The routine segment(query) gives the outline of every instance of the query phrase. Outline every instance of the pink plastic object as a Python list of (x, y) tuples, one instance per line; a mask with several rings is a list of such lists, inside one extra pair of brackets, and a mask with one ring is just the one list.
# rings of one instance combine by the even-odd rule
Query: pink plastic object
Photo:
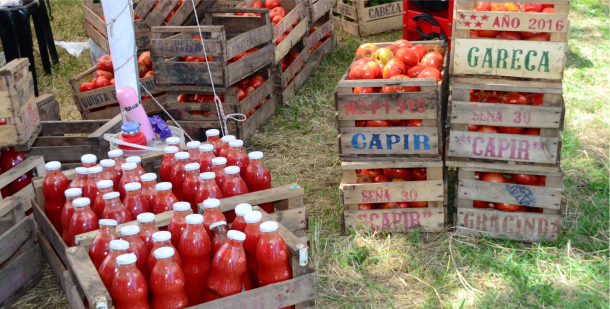
[[(141, 105), (136, 93), (133, 88), (129, 86), (126, 86), (117, 90), (116, 96), (122, 109), (129, 113), (130, 115), (140, 123), (140, 130), (146, 137), (148, 141), (155, 139), (156, 137), (143, 106)], [(127, 116), (128, 122), (130, 120)]]

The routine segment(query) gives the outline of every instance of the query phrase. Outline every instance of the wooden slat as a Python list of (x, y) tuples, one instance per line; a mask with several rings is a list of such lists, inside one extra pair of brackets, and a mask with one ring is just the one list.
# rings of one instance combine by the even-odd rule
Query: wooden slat
[(414, 181), (398, 182), (376, 183), (344, 184), (342, 188), (344, 196), (343, 202), (346, 204), (377, 203), (396, 202), (434, 201), (444, 201), (444, 185), (442, 180), (428, 180), (426, 181)]
[(14, 255), (0, 270), (0, 307), (4, 308), (9, 307), (22, 295), (39, 281), (42, 277), (42, 258), (40, 249), (33, 241), (29, 241), (24, 244), (20, 250), (21, 253)]
[(99, 275), (85, 248), (80, 246), (78, 247), (72, 247), (66, 250), (67, 258), (71, 269), (73, 269), (76, 277), (82, 288), (90, 306), (96, 307), (98, 303), (106, 303), (107, 307), (105, 308), (111, 308), (112, 303), (112, 299), (110, 295), (103, 284)]
[(560, 129), (561, 127), (564, 111), (564, 107), (549, 107), (525, 105), (480, 103), (451, 101), (451, 123), (456, 123), (510, 127), (530, 127)]
[(445, 211), (443, 207), (432, 208), (429, 207), (425, 208), (389, 209), (363, 210), (343, 210), (343, 217), (345, 228), (353, 230), (365, 229), (372, 232), (379, 231), (411, 231), (415, 229), (420, 228), (427, 232), (439, 232), (444, 230), (445, 218)]
[(341, 141), (340, 148), (342, 154), (374, 154), (393, 155), (416, 154), (425, 154), (434, 155), (439, 153), (438, 127), (394, 127), (380, 128), (358, 127), (340, 127)]
[(515, 12), (474, 11), (470, 10), (466, 11), (458, 10), (456, 15), (460, 18), (455, 19), (457, 29), (480, 30), (510, 31), (529, 32), (553, 32), (566, 33), (568, 29), (568, 14), (556, 13), (550, 14)]
[(27, 217), (20, 221), (10, 229), (1, 235), (0, 236), (0, 248), (3, 248), (0, 252), (0, 265), (6, 261), (29, 239), (33, 237), (35, 238), (34, 234), (35, 226), (34, 221), (31, 217)]
[(338, 116), (338, 120), (371, 120), (420, 119), (437, 119), (440, 106), (437, 92), (426, 92), (424, 93), (378, 93), (364, 94), (342, 93), (336, 93)]
[(66, 253), (67, 246), (62, 237), (55, 229), (53, 225), (50, 221), (46, 216), (43, 209), (35, 202), (33, 202), (33, 208), (34, 218), (39, 228), (43, 234), (55, 250), (58, 256), (65, 266), (69, 265)]
[(20, 177), (24, 174), (40, 166), (44, 167), (45, 162), (42, 157), (29, 157), (16, 166), (9, 170), (4, 172), (0, 178), (0, 189), (8, 185), (15, 180)]
[(458, 183), (456, 198), (460, 198), (474, 200), (481, 200), (491, 202), (503, 203), (520, 205), (553, 209), (560, 209), (561, 206), (563, 189), (521, 185), (515, 184), (503, 184), (484, 181), (465, 179), (460, 179)]

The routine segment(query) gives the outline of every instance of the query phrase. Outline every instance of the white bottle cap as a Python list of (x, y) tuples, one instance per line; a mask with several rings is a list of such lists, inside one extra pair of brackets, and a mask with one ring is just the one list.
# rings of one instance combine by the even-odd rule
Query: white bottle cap
[(137, 165), (134, 163), (125, 163), (121, 165), (121, 169), (125, 171), (133, 170), (137, 168)]
[(204, 208), (215, 208), (220, 206), (220, 201), (217, 199), (209, 198), (205, 200), (204, 199), (203, 204)]
[(111, 158), (118, 157), (123, 155), (123, 151), (119, 149), (115, 149), (108, 152), (108, 157)]
[(227, 237), (236, 241), (243, 241), (246, 239), (246, 235), (243, 232), (235, 230), (229, 230), (227, 234)]
[(195, 149), (200, 148), (198, 147), (202, 144), (198, 141), (192, 141), (187, 143), (187, 148), (190, 149)]
[(156, 259), (160, 259), (169, 258), (173, 256), (174, 254), (174, 249), (170, 247), (162, 247), (160, 248), (159, 248), (154, 251), (154, 255)]
[(242, 147), (244, 144), (243, 140), (235, 139), (237, 140), (233, 140), (229, 142), (229, 146), (232, 147)]
[(140, 232), (140, 228), (136, 225), (130, 225), (122, 227), (120, 231), (122, 236), (129, 236), (136, 235)]
[(133, 191), (141, 189), (142, 185), (138, 182), (132, 182), (125, 185), (125, 191)]
[(215, 173), (213, 172), (204, 172), (199, 175), (199, 177), (201, 180), (214, 179), (215, 179)]
[(260, 224), (260, 231), (264, 233), (267, 232), (267, 233), (270, 232), (276, 231), (278, 228), (278, 223), (274, 221), (267, 221)]
[(164, 153), (172, 154), (173, 153), (177, 153), (179, 150), (179, 148), (175, 146), (169, 146), (164, 148)]
[(259, 211), (254, 210), (246, 214), (244, 217), (245, 222), (251, 224), (256, 223), (262, 220), (262, 213)]
[(61, 168), (61, 163), (58, 161), (51, 161), (45, 164), (45, 169), (49, 171), (51, 171), (56, 170)]
[(156, 184), (156, 186), (155, 187), (157, 191), (161, 191), (168, 190), (172, 189), (172, 183), (170, 182), (163, 182)]
[(85, 164), (90, 164), (95, 163), (97, 162), (97, 158), (95, 155), (91, 154), (86, 154), (81, 157), (81, 162)]
[(187, 152), (180, 152), (176, 154), (175, 157), (178, 160), (185, 160), (190, 158), (190, 154)]
[(153, 242), (159, 242), (166, 241), (171, 239), (171, 233), (167, 231), (160, 231), (159, 232), (155, 232), (152, 236)]
[(88, 198), (77, 198), (72, 202), (74, 207), (82, 207), (90, 205), (90, 199)]
[(210, 230), (211, 230), (216, 227), (223, 225), (227, 225), (226, 221), (218, 221), (220, 222), (216, 222), (210, 225)]
[(225, 143), (229, 143), (231, 141), (236, 139), (236, 137), (232, 135), (226, 135), (221, 138), (221, 141)]
[(104, 159), (100, 161), (100, 165), (103, 167), (114, 167), (116, 164), (117, 163), (113, 160), (109, 159)]
[(137, 259), (136, 255), (133, 253), (126, 253), (128, 254), (123, 254), (118, 256), (116, 259), (117, 266), (118, 265), (127, 265), (131, 264), (136, 263)]
[(186, 216), (185, 220), (187, 224), (189, 224), (194, 225), (203, 223), (203, 216), (199, 214), (190, 214)]
[(82, 167), (76, 167), (75, 170), (76, 174), (85, 175), (89, 174), (88, 173), (88, 168)]
[(141, 223), (145, 223), (154, 222), (155, 220), (155, 216), (154, 214), (149, 212), (144, 212), (146, 213), (141, 213), (137, 215), (137, 221)]
[(173, 204), (173, 210), (176, 211), (186, 211), (191, 209), (190, 203), (186, 202), (177, 202)]
[(263, 158), (263, 152), (257, 151), (253, 151), (255, 152), (250, 152), (248, 155), (249, 159), (250, 159), (254, 160)]
[(99, 225), (102, 226), (116, 226), (118, 225), (118, 221), (113, 219), (100, 219), (98, 222)]
[(98, 189), (103, 189), (113, 187), (114, 184), (112, 180), (102, 180), (98, 182), (97, 183), (96, 185)]
[(154, 173), (148, 173), (141, 175), (140, 178), (142, 182), (154, 181), (157, 180), (157, 175)]
[(82, 194), (82, 189), (78, 188), (70, 188), (66, 190), (65, 191), (64, 193), (67, 198), (72, 197), (74, 197)]
[(92, 174), (101, 173), (103, 170), (104, 169), (100, 166), (96, 166), (88, 168), (88, 174)]
[(126, 157), (126, 162), (129, 163), (133, 163), (138, 164), (136, 163), (141, 163), (141, 158), (138, 156), (131, 156), (127, 158)]
[(185, 171), (189, 171), (198, 170), (200, 169), (200, 165), (197, 163), (190, 163), (186, 165), (185, 166)]
[(118, 192), (110, 192), (108, 193), (107, 193), (102, 196), (103, 198), (103, 200), (107, 200), (120, 197), (120, 193)]
[(200, 153), (201, 152), (209, 152), (214, 150), (214, 146), (211, 144), (203, 144), (199, 146)]
[(236, 215), (239, 216), (243, 217), (248, 213), (252, 211), (252, 207), (250, 204), (246, 203), (241, 203), (236, 206), (235, 211)]
[(210, 129), (205, 132), (206, 136), (218, 136), (220, 133), (220, 131), (216, 129)]
[(110, 249), (115, 250), (126, 250), (129, 248), (129, 244), (127, 241), (123, 240), (112, 240), (110, 243)]
[(226, 167), (224, 170), (225, 173), (230, 175), (234, 174), (238, 174), (240, 172), (240, 168), (237, 166), (228, 166), (230, 167)]
[(180, 138), (176, 137), (168, 137), (166, 140), (166, 144), (168, 145), (172, 145), (179, 144), (180, 142)]
[(224, 157), (217, 157), (212, 159), (212, 165), (226, 165), (227, 161), (228, 160)]

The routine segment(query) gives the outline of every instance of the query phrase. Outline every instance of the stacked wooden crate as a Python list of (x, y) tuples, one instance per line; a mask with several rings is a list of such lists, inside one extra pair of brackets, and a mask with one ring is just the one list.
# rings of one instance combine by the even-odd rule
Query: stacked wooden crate
[[(563, 129), (565, 109), (562, 93), (562, 79), (565, 66), (569, 24), (569, 0), (555, 1), (554, 12), (550, 14), (540, 13), (475, 11), (475, 1), (457, 0), (454, 14), (452, 60), (452, 87), (448, 120), (449, 130), (446, 153), (446, 165), (459, 168), (456, 183), (456, 214), (455, 223), (460, 233), (483, 235), (526, 241), (555, 241), (560, 231), (563, 188), (562, 171), (560, 167), (561, 139), (560, 133)], [(520, 32), (523, 37), (545, 35), (551, 38), (547, 41), (515, 40), (471, 37), (472, 30)], [(486, 173), (502, 174), (502, 178), (495, 178)], [(498, 209), (517, 210), (504, 211)]]
[[(428, 232), (439, 232), (445, 228), (447, 216), (446, 208), (447, 184), (443, 158), (442, 110), (446, 100), (447, 74), (443, 74), (443, 80), (438, 82), (434, 79), (391, 79), (349, 80), (346, 73), (339, 82), (335, 95), (336, 100), (339, 147), (342, 171), (342, 182), (340, 186), (340, 201), (343, 213), (343, 228), (356, 229), (362, 226), (371, 231), (412, 231), (420, 228)], [(420, 91), (396, 93), (354, 93), (353, 89), (357, 87), (381, 87), (386, 86), (418, 86)], [(377, 120), (399, 123), (421, 122), (421, 126), (366, 127), (366, 122)], [(443, 46), (443, 41), (412, 42), (413, 45), (422, 43)], [(381, 48), (391, 43), (374, 43)], [(445, 56), (446, 69), (448, 64)]]
[[(370, 6), (366, 4), (373, 1), (354, 0), (352, 1), (342, 0), (338, 0), (336, 7), (333, 11), (337, 26), (344, 31), (356, 37), (362, 37), (374, 34), (402, 29), (403, 27), (403, 1), (399, 0), (387, 1), (383, 4)], [(326, 0), (317, 0), (321, 2)]]

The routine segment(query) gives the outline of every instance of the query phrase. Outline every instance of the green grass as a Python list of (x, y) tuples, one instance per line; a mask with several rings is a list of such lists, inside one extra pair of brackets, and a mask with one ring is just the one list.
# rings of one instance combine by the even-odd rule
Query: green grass
[[(573, 0), (568, 60), (564, 81), (566, 116), (562, 153), (562, 167), (565, 174), (565, 210), (561, 235), (556, 243), (523, 244), (519, 242), (458, 236), (449, 231), (437, 234), (415, 233), (404, 234), (342, 235), (340, 231), (340, 214), (338, 187), (341, 178), (335, 122), (334, 92), (337, 82), (347, 69), (359, 43), (390, 41), (400, 38), (402, 33), (397, 32), (358, 39), (341, 33), (338, 48), (322, 62), (289, 105), (279, 108), (276, 116), (247, 142), (248, 150), (263, 150), (276, 184), (299, 183), (305, 188), (310, 217), (311, 260), (319, 275), (318, 308), (606, 308), (610, 305), (609, 294), (609, 182), (608, 149), (610, 112), (608, 93), (609, 49), (608, 44), (608, 2), (599, 0)], [(68, 80), (89, 67), (86, 52), (77, 59), (60, 50), (62, 65), (53, 67), (54, 75), (41, 78), (43, 92), (57, 94), (65, 120), (78, 118), (71, 98)], [(55, 1), (53, 27), (56, 41), (85, 41), (79, 1)], [(59, 290), (51, 277), (44, 288), (35, 290), (23, 307), (49, 307), (45, 290)], [(58, 299), (54, 304), (65, 304), (65, 299)]]

